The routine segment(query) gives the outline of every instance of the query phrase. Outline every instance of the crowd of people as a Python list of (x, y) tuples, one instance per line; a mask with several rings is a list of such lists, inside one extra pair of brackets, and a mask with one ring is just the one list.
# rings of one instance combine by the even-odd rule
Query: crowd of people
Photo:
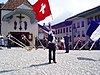
[[(69, 45), (69, 37), (67, 35), (61, 38), (60, 41), (57, 41), (57, 39), (55, 38), (56, 41), (55, 43), (56, 43), (56, 49), (58, 49), (58, 50), (66, 50), (66, 52), (65, 53), (68, 53), (70, 48), (70, 45)], [(40, 39), (38, 37), (35, 37), (35, 48), (38, 49), (39, 46), (42, 44), (45, 48), (48, 48), (48, 38), (47, 37), (45, 37), (43, 39)], [(7, 38), (6, 41), (5, 40), (2, 34), (0, 34), (0, 46), (7, 46), (7, 48), (10, 48), (12, 43), (13, 43), (9, 40), (9, 38), (11, 38), (10, 33), (8, 33), (8, 35), (6, 37), (8, 37), (8, 41), (7, 41)], [(96, 49), (96, 50), (99, 50), (100, 49), (100, 39), (98, 39), (92, 49)], [(81, 41), (78, 42), (77, 47), (76, 49), (80, 49), (83, 46), (83, 42)], [(86, 49), (89, 49), (92, 45), (93, 44), (93, 41), (89, 41), (87, 45), (88, 46)], [(20, 38), (21, 40), (19, 40), (25, 44), (26, 41), (23, 35), (21, 35), (21, 38)], [(83, 49), (85, 49), (84, 47)], [(54, 37), (54, 34), (53, 34)], [(5, 43), (5, 42), (7, 42)], [(8, 44), (7, 43), (8, 43)], [(75, 45), (74, 45), (75, 46)]]
[[(35, 37), (35, 49), (39, 49), (37, 48), (41, 45), (46, 48), (48, 48), (49, 56), (48, 54), (49, 58), (49, 63), (51, 63), (52, 59), (55, 64), (56, 62), (56, 51), (57, 49), (61, 50), (65, 50), (65, 53), (69, 53), (69, 36), (67, 35), (61, 38), (59, 46), (57, 40), (55, 36), (51, 30), (48, 34), (48, 37), (44, 37), (41, 41), (38, 37)], [(8, 43), (7, 48), (11, 48), (11, 42), (13, 41), (10, 40), (12, 37), (10, 33), (9, 32), (7, 36), (6, 36), (8, 39)], [(96, 42), (94, 47), (92, 48), (95, 49), (93, 48), (100, 49), (100, 40), (99, 38)], [(5, 45), (4, 44), (4, 38), (1, 33), (0, 38), (1, 42), (1, 46)], [(23, 35), (21, 35), (21, 40), (20, 41), (25, 44), (26, 43), (25, 36)], [(82, 45), (81, 42), (82, 41), (79, 41), (77, 45), (79, 49)], [(93, 41), (89, 41), (88, 44), (89, 49), (92, 45)]]

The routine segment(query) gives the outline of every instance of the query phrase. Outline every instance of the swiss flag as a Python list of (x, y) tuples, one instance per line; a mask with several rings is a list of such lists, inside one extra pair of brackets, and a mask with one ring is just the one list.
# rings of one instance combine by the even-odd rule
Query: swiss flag
[(36, 19), (39, 21), (43, 20), (48, 16), (52, 13), (51, 12), (48, 0), (39, 0), (33, 5), (32, 5), (34, 12), (35, 10), (36, 15)]

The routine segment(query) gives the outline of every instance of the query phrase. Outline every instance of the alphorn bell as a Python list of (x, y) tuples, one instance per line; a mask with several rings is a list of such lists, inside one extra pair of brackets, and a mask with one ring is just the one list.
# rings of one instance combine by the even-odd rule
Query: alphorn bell
[[(16, 44), (23, 48), (26, 49), (27, 51), (31, 51), (33, 48), (31, 48), (27, 46), (23, 43), (14, 37), (14, 36), (12, 36), (11, 34), (9, 34), (11, 38), (9, 38), (7, 37), (11, 41)], [(14, 38), (16, 41), (13, 40)], [(13, 38), (12, 40), (11, 38)], [(16, 41), (17, 41), (17, 42)], [(19, 42), (19, 43), (18, 43)]]
[(30, 43), (31, 46), (32, 44), (32, 48), (35, 47), (33, 43), (28, 40), (25, 35), (23, 35), (26, 40)]
[(39, 38), (37, 38), (39, 41), (44, 50), (45, 50), (45, 48)]

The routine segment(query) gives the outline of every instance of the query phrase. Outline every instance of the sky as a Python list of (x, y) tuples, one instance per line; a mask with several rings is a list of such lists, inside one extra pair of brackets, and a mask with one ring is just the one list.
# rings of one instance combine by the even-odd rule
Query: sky
[[(100, 5), (100, 0), (47, 0), (49, 1), (50, 9), (51, 7), (52, 17), (50, 16), (49, 16), (43, 20), (38, 23), (42, 25), (44, 24), (42, 23), (46, 23), (46, 26), (50, 21), (52, 25), (59, 23), (70, 17), (71, 17), (77, 14), (87, 10), (95, 7), (99, 5)], [(27, 0), (32, 4), (36, 4), (34, 3), (38, 0)], [(1, 4), (3, 2), (4, 3), (8, 1), (9, 0), (0, 0)], [(53, 19), (51, 18), (53, 17)]]

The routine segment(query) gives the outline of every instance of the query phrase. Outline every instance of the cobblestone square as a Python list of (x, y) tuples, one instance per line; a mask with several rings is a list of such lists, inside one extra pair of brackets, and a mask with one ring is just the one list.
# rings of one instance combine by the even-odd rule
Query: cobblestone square
[(27, 51), (24, 49), (15, 47), (15, 48), (8, 49), (6, 48), (0, 48), (0, 75), (100, 75), (100, 51), (98, 50), (91, 50), (93, 51), (84, 50), (78, 51), (80, 50), (70, 50), (70, 52), (66, 54), (64, 50), (57, 50), (56, 53), (56, 57), (57, 63), (48, 64), (48, 49), (44, 50), (42, 49), (34, 50), (34, 49), (31, 51)]

